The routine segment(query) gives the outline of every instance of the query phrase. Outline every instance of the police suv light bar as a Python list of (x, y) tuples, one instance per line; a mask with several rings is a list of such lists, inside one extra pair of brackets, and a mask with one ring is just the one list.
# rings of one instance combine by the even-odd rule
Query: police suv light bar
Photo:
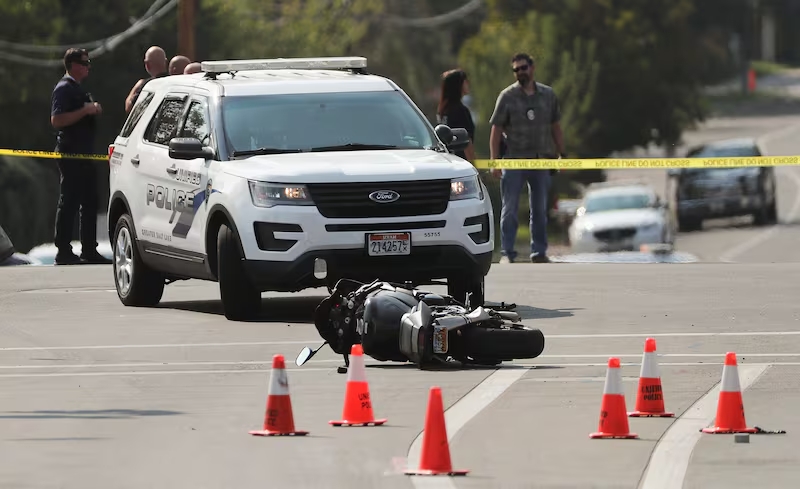
[(209, 73), (225, 73), (235, 71), (272, 70), (287, 69), (356, 69), (367, 68), (367, 59), (363, 57), (320, 57), (318, 58), (285, 58), (217, 61), (205, 61), (201, 62), (202, 71)]

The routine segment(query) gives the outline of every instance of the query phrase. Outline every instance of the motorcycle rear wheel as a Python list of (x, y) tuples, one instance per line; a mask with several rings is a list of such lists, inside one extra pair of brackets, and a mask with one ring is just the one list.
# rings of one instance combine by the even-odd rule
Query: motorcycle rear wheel
[(490, 360), (507, 361), (518, 359), (529, 359), (538, 357), (544, 351), (545, 339), (543, 334), (539, 329), (526, 327), (518, 329), (475, 327), (468, 327), (459, 331), (459, 343), (463, 349), (463, 353), (474, 359), (484, 361)]

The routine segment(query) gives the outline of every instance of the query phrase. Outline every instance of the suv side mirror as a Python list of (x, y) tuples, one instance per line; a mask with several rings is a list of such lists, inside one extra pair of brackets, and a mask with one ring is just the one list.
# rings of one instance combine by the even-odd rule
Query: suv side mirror
[(201, 141), (195, 138), (172, 138), (169, 143), (169, 149), (168, 153), (170, 158), (175, 159), (190, 160), (199, 158), (210, 159), (214, 157), (215, 153), (213, 149), (202, 144)]
[(466, 129), (460, 128), (453, 129), (446, 125), (440, 124), (435, 127), (435, 132), (438, 138), (452, 151), (459, 151), (465, 149), (469, 144), (469, 135)]

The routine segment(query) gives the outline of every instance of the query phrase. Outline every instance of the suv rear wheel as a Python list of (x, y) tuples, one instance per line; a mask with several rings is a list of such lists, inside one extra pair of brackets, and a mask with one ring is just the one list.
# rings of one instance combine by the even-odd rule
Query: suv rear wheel
[(121, 302), (127, 306), (153, 306), (159, 303), (163, 294), (165, 279), (161, 274), (149, 268), (138, 255), (137, 245), (131, 217), (127, 214), (123, 214), (118, 220), (114, 232), (113, 266), (116, 289)]
[(259, 314), (261, 302), (261, 295), (259, 290), (255, 288), (247, 277), (244, 271), (238, 236), (228, 225), (222, 224), (218, 230), (217, 239), (217, 247), (218, 279), (221, 298), (226, 319), (238, 321), (253, 319)]

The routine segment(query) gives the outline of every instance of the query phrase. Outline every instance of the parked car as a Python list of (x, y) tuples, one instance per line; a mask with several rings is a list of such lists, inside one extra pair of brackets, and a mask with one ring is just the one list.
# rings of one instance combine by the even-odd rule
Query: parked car
[(610, 182), (590, 186), (585, 193), (583, 200), (569, 229), (569, 237), (572, 250), (577, 253), (596, 253), (626, 251), (640, 251), (644, 245), (667, 245), (671, 247), (674, 241), (674, 229), (667, 204), (662, 201), (652, 186), (641, 182)]
[[(773, 167), (755, 167), (736, 168), (690, 168), (670, 169), (667, 174), (676, 181), (676, 208), (679, 231), (701, 230), (703, 219), (722, 218), (751, 215), (756, 226), (777, 223), (777, 204), (775, 172)], [(701, 158), (762, 156), (763, 152), (755, 140), (748, 138), (724, 140), (694, 147), (687, 154), (687, 158)]]

